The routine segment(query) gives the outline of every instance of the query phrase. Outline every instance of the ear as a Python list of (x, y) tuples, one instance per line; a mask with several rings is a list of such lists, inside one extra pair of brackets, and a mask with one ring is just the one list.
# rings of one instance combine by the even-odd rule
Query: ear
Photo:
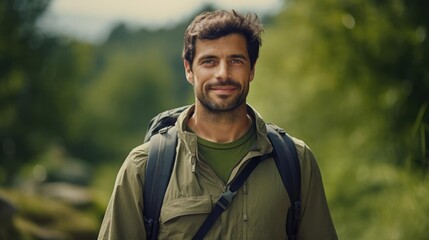
[(192, 70), (191, 65), (187, 60), (183, 60), (184, 64), (185, 73), (187, 81), (192, 85), (194, 84), (193, 78), (193, 74)]
[(255, 66), (257, 65), (254, 65), (250, 72), (249, 81), (250, 82), (253, 80), (255, 72)]

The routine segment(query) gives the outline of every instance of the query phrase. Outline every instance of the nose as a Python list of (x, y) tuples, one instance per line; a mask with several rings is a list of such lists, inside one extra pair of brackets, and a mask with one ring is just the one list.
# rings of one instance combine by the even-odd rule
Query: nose
[(219, 80), (225, 80), (229, 78), (230, 76), (230, 70), (228, 65), (227, 62), (223, 61), (221, 61), (218, 66), (217, 73), (216, 79), (217, 78)]

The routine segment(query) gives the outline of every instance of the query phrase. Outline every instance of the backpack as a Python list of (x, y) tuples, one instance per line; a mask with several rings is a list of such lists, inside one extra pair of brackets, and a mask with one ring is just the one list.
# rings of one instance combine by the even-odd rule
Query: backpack
[[(157, 239), (159, 227), (159, 217), (166, 189), (168, 185), (173, 165), (174, 165), (177, 140), (177, 130), (175, 125), (178, 115), (190, 106), (184, 106), (165, 111), (157, 115), (149, 122), (149, 126), (143, 142), (150, 142), (143, 192), (144, 209), (143, 213), (146, 231), (147, 235), (147, 239)], [(274, 159), (291, 202), (291, 206), (288, 210), (286, 225), (286, 233), (289, 239), (294, 240), (296, 237), (301, 211), (301, 200), (300, 196), (301, 184), (301, 174), (299, 161), (295, 145), (292, 139), (288, 136), (284, 130), (272, 124), (266, 124), (269, 139), (274, 149), (273, 151)], [(210, 228), (211, 225), (201, 227)], [(202, 231), (208, 232), (209, 228)], [(233, 196), (228, 200), (231, 201)]]

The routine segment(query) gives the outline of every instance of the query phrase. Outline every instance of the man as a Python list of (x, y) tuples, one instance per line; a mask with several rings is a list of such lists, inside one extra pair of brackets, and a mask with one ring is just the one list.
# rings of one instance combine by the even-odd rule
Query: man
[[(256, 16), (250, 14), (243, 16), (233, 11), (216, 11), (203, 13), (195, 18), (186, 30), (183, 57), (187, 81), (193, 86), (195, 97), (195, 104), (183, 112), (179, 117), (175, 126), (178, 130), (178, 145), (176, 151), (176, 159), (165, 195), (160, 216), (159, 239), (191, 239), (213, 207), (218, 197), (253, 157), (269, 154), (273, 149), (267, 137), (266, 125), (257, 112), (246, 104), (246, 97), (255, 73), (255, 66), (261, 43), (260, 35), (262, 28)], [(274, 161), (271, 156), (259, 164), (247, 179), (234, 198), (230, 207), (225, 210), (206, 235), (206, 239), (287, 239), (285, 229), (287, 210), (290, 206), (290, 201)], [(142, 213), (144, 209), (142, 192), (150, 142), (135, 148), (126, 159), (118, 174), (113, 194), (106, 212), (100, 232), (99, 239), (145, 239), (146, 235)], [(314, 157), (309, 148), (300, 140), (294, 139), (300, 161), (302, 209), (298, 228), (297, 239), (338, 239), (332, 222), (326, 200), (319, 170)]]

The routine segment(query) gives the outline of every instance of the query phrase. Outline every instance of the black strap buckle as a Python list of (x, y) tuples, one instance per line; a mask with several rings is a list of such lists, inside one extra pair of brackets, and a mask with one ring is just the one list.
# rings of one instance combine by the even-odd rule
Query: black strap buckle
[(295, 220), (299, 220), (300, 219), (301, 209), (301, 202), (302, 201), (298, 200), (293, 204), (294, 211), (293, 212)]
[(226, 210), (231, 204), (233, 197), (236, 195), (237, 191), (232, 192), (230, 189), (230, 186), (228, 186), (226, 192), (222, 193), (217, 202), (218, 205), (224, 210)]

